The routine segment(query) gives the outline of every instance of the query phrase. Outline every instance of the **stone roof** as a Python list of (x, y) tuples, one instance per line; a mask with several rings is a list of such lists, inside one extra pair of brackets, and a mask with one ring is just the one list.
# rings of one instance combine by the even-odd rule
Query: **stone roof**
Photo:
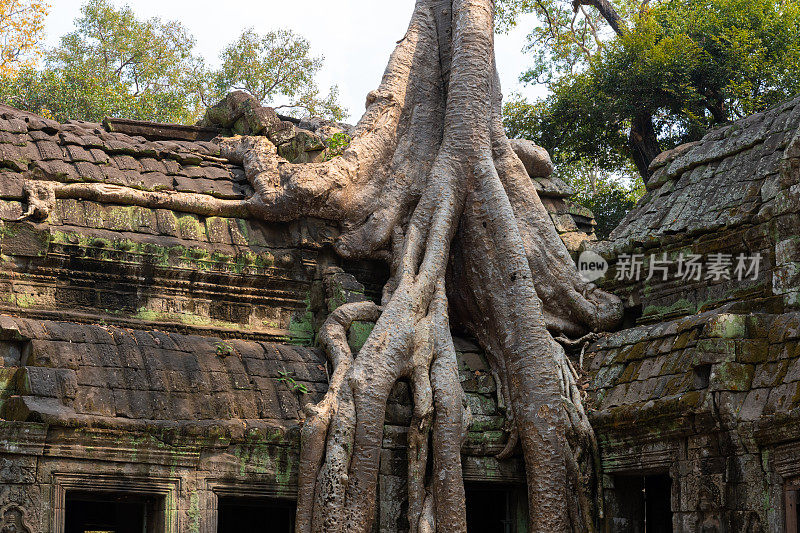
[[(250, 434), (270, 435), (278, 441), (297, 444), (303, 404), (321, 400), (327, 388), (326, 359), (319, 349), (271, 342), (183, 334), (152, 329), (146, 330), (0, 316), (0, 420), (39, 422), (62, 427), (91, 427), (174, 434), (178, 437), (203, 436), (235, 441), (248, 438)], [(474, 419), (467, 448), (472, 455), (489, 455), (502, 449), (505, 417), (497, 406), (495, 384), (486, 362), (474, 344), (457, 339), (461, 379)], [(390, 398), (386, 424), (407, 427), (412, 420), (408, 384), (400, 383)]]
[(306, 400), (318, 401), (327, 387), (324, 355), (315, 350), (299, 346), (146, 330), (4, 317), (0, 317), (0, 334), (4, 340), (4, 380), (15, 385), (4, 390), (3, 419), (42, 422), (58, 425), (104, 426), (141, 429), (147, 424), (206, 433), (215, 430), (221, 434), (242, 436), (251, 427), (288, 427), (296, 425), (302, 394), (293, 392), (292, 387), (280, 381), (281, 376), (289, 376), (308, 390)]
[(654, 173), (647, 185), (647, 193), (609, 237), (614, 249), (618, 249), (668, 240), (672, 236), (701, 234), (754, 221), (758, 217), (768, 216), (778, 201), (780, 191), (788, 188), (789, 184), (781, 182), (782, 167), (787, 160), (797, 157), (800, 128), (800, 97), (765, 111), (752, 115), (711, 132), (700, 141), (681, 146), (658, 156), (651, 166)]
[[(652, 164), (654, 173), (643, 198), (612, 233), (608, 241), (599, 244), (596, 249), (611, 262), (611, 270), (598, 285), (619, 295), (640, 323), (652, 323), (708, 310), (737, 301), (739, 309), (775, 313), (800, 305), (800, 280), (796, 274), (800, 258), (800, 248), (795, 245), (800, 226), (800, 97), (708, 133), (701, 141), (685, 145), (660, 155)], [(704, 269), (700, 279), (682, 279), (677, 270), (677, 260), (680, 256), (699, 255)], [(619, 258), (636, 254), (643, 261), (639, 280), (626, 279), (620, 273)], [(756, 277), (742, 276), (741, 280), (732, 274), (740, 256), (758, 258), (759, 266)], [(706, 269), (715, 257), (730, 260), (729, 278), (708, 279)], [(671, 263), (668, 279), (648, 276), (652, 258), (662, 260), (665, 256)]]
[[(107, 131), (101, 124), (73, 121), (62, 124), (5, 107), (0, 112), (0, 197), (9, 201), (22, 199), (22, 185), (24, 177), (65, 182), (100, 182), (148, 190), (170, 190), (210, 194), (218, 198), (241, 199), (251, 195), (252, 191), (241, 168), (220, 157), (218, 145), (207, 141), (165, 140), (152, 141), (142, 137)], [(1, 217), (7, 219), (18, 215), (19, 205), (6, 205)]]
[(632, 328), (607, 336), (593, 345), (586, 353), (591, 361), (592, 421), (601, 437), (609, 441), (628, 435), (635, 428), (637, 440), (646, 441), (648, 433), (661, 439), (694, 433), (701, 427), (705, 429), (738, 427), (764, 444), (800, 439), (800, 313), (743, 315), (716, 310), (655, 325)]

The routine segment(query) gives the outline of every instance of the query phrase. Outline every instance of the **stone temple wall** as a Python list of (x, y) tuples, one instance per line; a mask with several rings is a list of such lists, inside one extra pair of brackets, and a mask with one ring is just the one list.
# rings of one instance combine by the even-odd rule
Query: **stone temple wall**
[[(328, 369), (324, 355), (314, 344), (314, 333), (329, 312), (346, 302), (378, 298), (388, 272), (381, 263), (340, 261), (330, 248), (339, 231), (334, 225), (314, 218), (280, 225), (86, 201), (59, 200), (49, 219), (39, 223), (14, 221), (22, 212), (24, 179), (106, 183), (150, 190), (174, 190), (234, 199), (252, 194), (240, 168), (221, 158), (215, 144), (200, 139), (208, 129), (121, 121), (59, 124), (3, 107), (0, 117), (0, 530), (7, 526), (24, 533), (62, 532), (75, 514), (69, 499), (77, 494), (145, 497), (152, 521), (146, 531), (215, 532), (227, 498), (290, 507), (296, 496), (298, 450), (304, 403), (319, 401), (327, 388)], [(519, 456), (501, 462), (494, 457), (505, 445), (508, 426), (490, 371), (478, 347), (468, 340), (456, 338), (461, 378), (474, 419), (464, 450), (464, 477), (472, 486), (509, 491), (524, 530), (524, 473)], [(406, 531), (406, 430), (411, 420), (408, 384), (399, 383), (389, 401), (381, 459), (378, 525), (380, 531)], [(556, 215), (569, 215), (565, 195), (543, 179)], [(359, 349), (373, 325), (359, 322), (349, 332), (352, 349)], [(284, 135), (290, 130), (306, 140), (315, 133), (281, 123), (274, 126)], [(284, 144), (296, 148), (300, 143), (286, 137)], [(578, 225), (564, 225), (574, 235)], [(579, 220), (590, 234), (592, 224)], [(314, 157), (323, 157), (317, 142)]]
[[(28, 533), (62, 532), (75, 512), (70, 499), (84, 493), (136, 496), (148, 507), (148, 531), (215, 532), (230, 500), (269, 502), (278, 517), (296, 497), (297, 453), (304, 403), (318, 400), (326, 389), (328, 372), (323, 354), (314, 345), (314, 333), (329, 312), (345, 302), (378, 298), (387, 271), (381, 263), (340, 261), (331, 250), (338, 228), (322, 219), (276, 224), (61, 199), (48, 220), (38, 223), (13, 221), (22, 213), (24, 179), (106, 183), (150, 190), (176, 190), (234, 199), (252, 194), (240, 168), (223, 159), (209, 138), (221, 129), (116, 121), (60, 124), (0, 107), (0, 527)], [(659, 156), (646, 196), (605, 243), (594, 242), (591, 214), (569, 202), (569, 188), (550, 177), (532, 175), (542, 199), (570, 252), (593, 248), (611, 261), (610, 273), (598, 283), (625, 299), (626, 323), (590, 346), (585, 353), (591, 419), (601, 446), (606, 531), (782, 531), (800, 492), (800, 312), (797, 308), (800, 213), (800, 99), (710, 133), (701, 142)], [(469, 514), (476, 504), (501, 513), (513, 532), (525, 532), (524, 471), (519, 455), (501, 462), (494, 456), (507, 442), (507, 419), (482, 353), (470, 339), (456, 338), (460, 375), (474, 418), (463, 455)], [(622, 254), (676, 258), (681, 254), (761, 254), (764, 262), (754, 280), (675, 280), (674, 265), (668, 279), (615, 279)], [(405, 434), (410, 418), (407, 384), (399, 383), (389, 400), (380, 468), (378, 531), (406, 531)], [(339, 126), (312, 122), (289, 125), (272, 113), (251, 108), (228, 113), (220, 128), (277, 137), (297, 163), (329, 157), (324, 132)], [(356, 351), (372, 327), (364, 322), (351, 329), (349, 341)]]
[[(703, 140), (661, 155), (653, 164), (654, 174), (645, 197), (597, 250), (611, 261), (611, 270), (598, 284), (624, 297), (626, 308), (626, 329), (606, 336), (587, 349), (592, 422), (601, 443), (608, 531), (641, 532), (648, 517), (667, 524), (665, 531), (769, 532), (796, 530), (800, 448), (800, 315), (797, 311), (800, 204), (800, 98), (709, 133)], [(699, 279), (684, 279), (677, 271), (680, 254), (701, 256), (704, 270), (718, 253), (731, 259), (729, 278), (709, 279), (705, 269)], [(762, 257), (759, 272), (739, 280), (735, 270), (738, 255)], [(618, 279), (635, 253), (644, 258), (640, 277)], [(659, 270), (648, 280), (651, 259), (671, 261), (665, 276)]]

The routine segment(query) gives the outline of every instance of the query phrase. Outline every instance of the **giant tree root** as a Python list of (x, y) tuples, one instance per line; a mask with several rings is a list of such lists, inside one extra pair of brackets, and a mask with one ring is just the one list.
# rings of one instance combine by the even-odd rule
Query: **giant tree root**
[[(392, 272), (380, 305), (361, 303), (344, 305), (331, 314), (318, 335), (333, 368), (329, 390), (320, 404), (308, 407), (301, 448), (297, 532), (371, 532), (374, 524), (379, 459), (387, 399), (396, 381), (406, 379), (412, 385), (413, 419), (409, 432), (409, 522), (413, 532), (466, 532), (466, 521), (460, 449), (470, 419), (459, 382), (449, 318), (473, 333), (486, 351), (511, 428), (505, 458), (521, 447), (528, 479), (530, 532), (595, 531), (600, 516), (597, 444), (582, 404), (576, 374), (555, 336), (577, 336), (614, 327), (622, 314), (619, 300), (581, 281), (524, 167), (506, 138), (500, 120), (501, 93), (494, 63), (492, 0), (418, 0), (407, 32), (392, 55), (379, 88), (368, 96), (366, 113), (357, 126), (353, 142), (343, 155), (325, 163), (294, 165), (282, 160), (267, 138), (239, 137), (219, 140), (224, 156), (243, 165), (256, 194), (244, 201), (228, 201), (195, 194), (142, 191), (100, 184), (27, 183), (28, 216), (45, 218), (58, 198), (76, 198), (231, 217), (255, 217), (272, 222), (312, 215), (340, 222), (342, 233), (335, 250), (344, 257), (386, 259)], [(374, 329), (355, 358), (346, 344), (346, 330), (354, 320), (376, 320)]]

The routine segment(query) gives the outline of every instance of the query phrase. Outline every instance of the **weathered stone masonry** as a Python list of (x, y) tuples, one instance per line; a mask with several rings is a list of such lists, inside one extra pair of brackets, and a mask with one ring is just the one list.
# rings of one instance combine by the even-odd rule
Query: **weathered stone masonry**
[[(177, 190), (237, 199), (252, 194), (240, 168), (221, 159), (215, 144), (202, 141), (162, 140), (168, 134), (187, 136), (187, 129), (160, 125), (156, 141), (107, 130), (103, 125), (77, 122), (59, 124), (6, 108), (0, 118), (0, 215), (3, 220), (0, 244), (0, 356), (0, 523), (31, 533), (65, 531), (69, 494), (82, 492), (143, 494), (156, 499), (154, 531), (216, 531), (218, 504), (223, 497), (265, 497), (280, 502), (295, 499), (301, 404), (319, 401), (327, 388), (326, 358), (313, 344), (315, 330), (331, 310), (346, 302), (376, 297), (388, 273), (379, 263), (341, 263), (330, 250), (338, 229), (325, 221), (310, 219), (288, 224), (264, 224), (254, 220), (228, 219), (84, 201), (59, 200), (49, 219), (43, 223), (13, 222), (23, 211), (22, 183), (27, 176), (66, 182), (95, 181), (154, 190)], [(494, 483), (513, 489), (525, 481), (518, 459), (500, 462), (493, 457), (503, 448), (505, 419), (496, 401), (496, 385), (477, 346), (459, 338), (462, 380), (474, 417), (464, 463), (466, 480)], [(405, 434), (411, 418), (407, 385), (398, 385), (389, 406), (381, 468), (379, 528), (383, 531), (405, 530)], [(354, 349), (362, 345), (372, 324), (357, 324), (350, 332)], [(563, 215), (569, 212), (563, 191), (554, 188), (552, 203)], [(578, 221), (590, 230), (589, 218)], [(138, 125), (148, 133), (153, 125)]]
[[(0, 109), (0, 357), (0, 525), (31, 533), (64, 531), (70, 493), (137, 493), (153, 498), (153, 530), (215, 532), (223, 499), (256, 497), (289, 502), (295, 497), (301, 404), (321, 399), (327, 385), (326, 357), (314, 346), (314, 333), (329, 311), (345, 302), (376, 298), (387, 274), (380, 263), (340, 261), (331, 250), (338, 228), (322, 219), (274, 224), (62, 199), (44, 223), (13, 222), (23, 211), (22, 185), (25, 178), (102, 182), (152, 190), (177, 190), (234, 199), (252, 194), (240, 168), (222, 159), (207, 130), (131, 123), (55, 123), (7, 108)], [(713, 132), (700, 142), (660, 156), (646, 197), (605, 243), (593, 243), (591, 214), (569, 203), (567, 186), (548, 176), (531, 176), (569, 250), (593, 246), (613, 262), (603, 286), (626, 299), (626, 328), (596, 341), (586, 352), (592, 421), (602, 446), (607, 531), (637, 531), (666, 489), (666, 531), (782, 531), (800, 473), (800, 311), (797, 307), (800, 215), (800, 99)], [(503, 405), (498, 405), (495, 382), (477, 345), (458, 337), (461, 378), (474, 418), (464, 450), (465, 480), (474, 487), (505, 487), (517, 531), (524, 531), (523, 501), (513, 493), (525, 480), (520, 458), (496, 460), (507, 436)], [(614, 259), (622, 253), (666, 254), (757, 253), (764, 257), (758, 279), (749, 282), (615, 281)], [(387, 532), (406, 530), (405, 433), (411, 418), (407, 386), (399, 384), (390, 401), (381, 459), (378, 529)], [(297, 162), (324, 157), (324, 123), (301, 123), (307, 132), (273, 119), (271, 128), (293, 133), (283, 140)], [(351, 329), (350, 343), (357, 350), (372, 326), (365, 323)], [(643, 487), (652, 499), (637, 507)]]
[[(800, 477), (800, 318), (798, 310), (798, 232), (800, 224), (800, 100), (795, 100), (713, 132), (700, 141), (663, 154), (653, 163), (655, 172), (645, 197), (599, 249), (613, 262), (604, 285), (626, 300), (629, 327), (594, 344), (589, 350), (594, 408), (591, 419), (601, 442), (609, 528), (620, 531), (641, 531), (643, 514), (629, 505), (631, 485), (648, 476), (668, 475), (671, 482), (668, 505), (674, 531), (791, 531), (792, 519), (796, 520), (797, 482)], [(677, 276), (674, 263), (665, 282), (659, 272), (648, 281), (650, 256), (676, 261), (680, 255), (699, 254), (706, 260), (717, 253), (732, 256), (761, 254), (761, 266), (755, 279), (737, 280), (731, 267), (731, 279), (688, 281)], [(616, 280), (614, 260), (622, 254), (641, 254), (645, 260), (641, 280)]]

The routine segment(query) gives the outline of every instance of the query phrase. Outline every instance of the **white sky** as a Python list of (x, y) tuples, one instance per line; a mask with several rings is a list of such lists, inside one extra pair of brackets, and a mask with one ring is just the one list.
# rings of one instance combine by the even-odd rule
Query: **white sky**
[[(279, 28), (290, 28), (310, 41), (315, 55), (325, 55), (325, 66), (317, 80), (324, 92), (331, 84), (338, 84), (340, 91), (340, 99), (350, 113), (350, 121), (355, 122), (362, 114), (367, 93), (377, 87), (390, 54), (405, 32), (414, 6), (414, 0), (294, 0), (268, 0), (264, 1), (244, 0), (111, 0), (114, 5), (130, 5), (139, 18), (157, 17), (181, 21), (196, 39), (196, 50), (214, 66), (222, 48), (237, 37), (243, 28), (251, 26), (262, 33)], [(542, 88), (520, 86), (518, 77), (532, 59), (521, 52), (526, 36), (534, 21), (526, 18), (512, 34), (496, 36), (496, 54), (504, 94), (520, 93), (529, 96), (542, 95)], [(48, 46), (55, 46), (62, 35), (72, 30), (83, 0), (52, 0), (46, 28)]]

